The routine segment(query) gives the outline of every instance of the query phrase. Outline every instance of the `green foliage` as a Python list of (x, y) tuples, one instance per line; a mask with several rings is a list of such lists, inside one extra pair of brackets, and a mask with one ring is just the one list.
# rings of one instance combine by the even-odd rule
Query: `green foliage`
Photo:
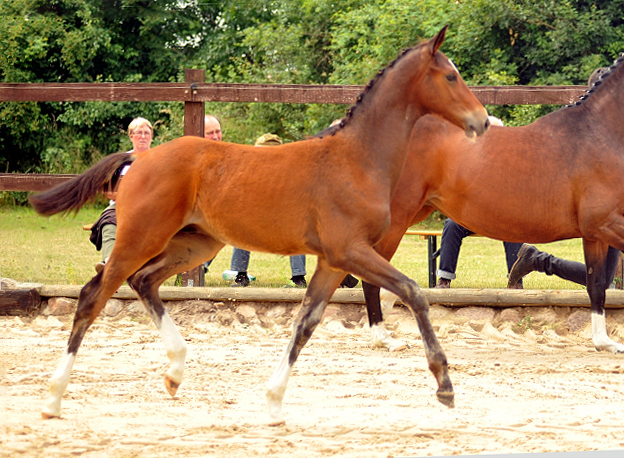
[[(593, 69), (608, 65), (624, 48), (624, 0), (565, 1), (547, 0), (466, 0), (451, 2), (444, 0), (293, 0), (244, 2), (225, 0), (218, 2), (163, 0), (15, 0), (0, 3), (0, 78), (5, 82), (161, 82), (182, 80), (185, 68), (206, 68), (206, 81), (276, 84), (365, 84), (403, 50), (436, 33), (445, 24), (451, 24), (443, 50), (456, 64), (470, 85), (556, 85), (585, 84)], [(155, 144), (183, 134), (183, 111), (180, 103), (145, 103), (123, 102), (47, 103), (25, 102), (21, 103), (0, 103), (0, 170), (26, 172), (71, 172), (83, 170), (103, 155), (130, 147), (124, 131), (131, 119), (141, 114), (157, 125)], [(213, 103), (206, 110), (222, 118), (226, 140), (249, 144), (266, 131), (277, 133), (287, 141), (299, 140), (320, 131), (346, 111), (345, 105), (324, 105)], [(509, 125), (527, 124), (558, 107), (547, 106), (487, 107)]]
[[(175, 81), (188, 48), (179, 44), (197, 28), (193, 14), (175, 1), (93, 0), (16, 0), (11, 2), (0, 2), (0, 75), (3, 82), (102, 82)], [(168, 104), (90, 102), (84, 103), (0, 103), (0, 167), (3, 171), (71, 173), (83, 170), (102, 156), (119, 150), (128, 124), (135, 117), (141, 115), (153, 121), (166, 121), (158, 115)]]

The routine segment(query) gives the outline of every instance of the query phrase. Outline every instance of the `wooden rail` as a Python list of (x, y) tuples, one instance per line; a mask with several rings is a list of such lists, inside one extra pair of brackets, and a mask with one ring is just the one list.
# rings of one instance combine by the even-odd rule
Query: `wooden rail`
[[(0, 83), (0, 101), (67, 101), (71, 102), (88, 101), (185, 101), (185, 120), (191, 120), (193, 133), (185, 126), (185, 135), (201, 135), (204, 119), (200, 117), (206, 101), (230, 102), (295, 103), (321, 103), (352, 104), (364, 86), (330, 85), (325, 86), (311, 85), (280, 85), (203, 83), (204, 70), (187, 70), (186, 82), (181, 83)], [(471, 88), (482, 103), (495, 105), (510, 104), (570, 104), (587, 91), (587, 86), (477, 86)], [(0, 173), (0, 191), (42, 191), (71, 178), (72, 175), (14, 174)]]
[[(352, 104), (365, 86), (353, 85), (278, 85), (187, 82), (180, 83), (0, 83), (0, 101), (27, 101), (54, 102), (107, 101), (111, 102), (144, 101), (220, 102), (296, 103), (343, 104)], [(471, 89), (482, 103), (488, 105), (527, 104), (570, 104), (586, 92), (588, 86), (472, 86)]]

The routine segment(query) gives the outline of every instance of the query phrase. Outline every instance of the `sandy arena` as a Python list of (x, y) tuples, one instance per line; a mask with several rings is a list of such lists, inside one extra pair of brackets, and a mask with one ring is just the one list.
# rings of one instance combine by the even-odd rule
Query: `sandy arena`
[[(624, 357), (593, 350), (588, 309), (508, 309), (466, 308), (458, 310), (432, 306), (431, 318), (448, 358), (456, 395), (456, 408), (449, 409), (436, 402), (434, 377), (428, 371), (418, 329), (408, 310), (397, 306), (388, 321), (394, 336), (409, 340), (410, 348), (397, 354), (372, 349), (363, 305), (329, 305), (324, 319), (295, 365), (284, 400), (285, 426), (269, 427), (264, 388), (290, 336), (294, 305), (187, 302), (169, 303), (171, 314), (189, 344), (185, 380), (173, 400), (164, 389), (163, 378), (168, 362), (160, 336), (137, 302), (116, 302), (90, 329), (81, 348), (63, 402), (62, 419), (42, 421), (40, 411), (47, 396), (49, 379), (66, 345), (73, 314), (0, 318), (0, 457), (183, 457), (214, 456), (232, 457), (285, 456), (292, 458), (337, 456), (378, 457), (419, 456), (493, 453), (604, 450), (624, 448)], [(624, 310), (610, 310), (607, 329), (616, 340), (624, 341)]]

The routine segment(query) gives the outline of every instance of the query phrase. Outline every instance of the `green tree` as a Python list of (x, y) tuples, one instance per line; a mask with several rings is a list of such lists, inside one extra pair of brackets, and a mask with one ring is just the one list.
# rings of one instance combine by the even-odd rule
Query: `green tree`
[[(197, 14), (197, 7), (181, 7), (179, 1), (95, 0), (15, 0), (0, 3), (0, 74), (3, 82), (100, 82), (105, 81), (128, 82), (176, 81), (185, 60), (196, 51), (197, 46), (189, 37), (200, 37), (205, 31), (205, 17)], [(83, 169), (95, 159), (119, 149), (124, 137), (124, 130), (131, 119), (139, 115), (161, 123), (168, 122), (169, 104), (87, 102), (82, 103), (0, 103), (0, 167), (7, 171), (75, 172)]]
[[(553, 85), (584, 84), (594, 68), (607, 65), (624, 49), (624, 0), (486, 0), (343, 0), (294, 0), (243, 2), (228, 0), (214, 2), (167, 0), (15, 0), (0, 3), (0, 76), (4, 82), (140, 82), (181, 80), (184, 68), (206, 68), (208, 82), (323, 84), (364, 84), (406, 48), (436, 33), (445, 23), (451, 25), (444, 49), (470, 85)], [(0, 103), (0, 169), (11, 171), (78, 171), (102, 155), (128, 147), (123, 130), (134, 116), (142, 115), (157, 123), (157, 142), (182, 133), (182, 105), (178, 103)], [(251, 104), (214, 104), (206, 109), (222, 117), (227, 140), (248, 143), (269, 130), (290, 141), (316, 133), (345, 112), (345, 105)], [(556, 107), (488, 107), (493, 113), (504, 118), (507, 124), (526, 124)]]
[[(457, 2), (447, 2), (435, 0), (389, 0), (363, 4), (360, 8), (341, 13), (333, 30), (334, 72), (331, 79), (334, 83), (355, 82), (383, 66), (397, 49), (413, 45), (418, 39), (430, 36), (446, 23), (451, 25), (443, 51), (456, 63), (468, 85), (559, 85), (586, 84), (587, 79), (595, 68), (607, 65), (624, 49), (624, 35), (623, 20), (624, 1), (571, 1), (561, 2), (554, 0), (464, 0)], [(512, 124), (528, 123), (555, 107), (487, 107), (493, 112)]]

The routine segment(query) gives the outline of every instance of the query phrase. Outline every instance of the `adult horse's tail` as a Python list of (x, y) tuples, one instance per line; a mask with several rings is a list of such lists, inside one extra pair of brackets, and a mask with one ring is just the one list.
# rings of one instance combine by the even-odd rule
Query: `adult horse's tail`
[(87, 202), (94, 199), (97, 194), (114, 189), (119, 177), (118, 171), (120, 167), (133, 161), (136, 156), (123, 152), (107, 156), (90, 169), (76, 177), (51, 189), (29, 197), (30, 203), (39, 214), (47, 216), (63, 212), (77, 211)]

